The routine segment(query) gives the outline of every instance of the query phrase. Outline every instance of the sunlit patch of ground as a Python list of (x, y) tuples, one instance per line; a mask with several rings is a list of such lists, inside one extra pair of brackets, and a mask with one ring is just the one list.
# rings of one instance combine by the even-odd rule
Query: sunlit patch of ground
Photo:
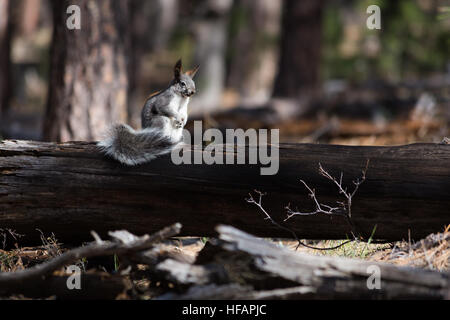
[[(380, 244), (372, 244), (364, 242), (352, 242), (345, 244), (337, 249), (324, 251), (307, 248), (302, 246), (298, 247), (298, 243), (292, 240), (286, 241), (273, 241), (278, 245), (309, 254), (333, 256), (343, 257), (390, 263), (400, 266), (407, 266), (440, 271), (448, 271), (450, 268), (450, 225), (441, 233), (430, 234), (427, 238), (415, 243), (410, 243), (405, 241), (392, 243)], [(318, 242), (306, 241), (308, 245), (321, 248), (328, 248), (338, 246), (347, 240), (323, 240)]]

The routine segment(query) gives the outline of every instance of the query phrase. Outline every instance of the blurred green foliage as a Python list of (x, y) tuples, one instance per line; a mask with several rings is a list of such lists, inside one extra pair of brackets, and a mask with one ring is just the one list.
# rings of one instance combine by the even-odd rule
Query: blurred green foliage
[[(280, 41), (280, 38), (278, 34), (273, 34), (262, 28), (258, 28), (264, 23), (259, 21), (259, 25), (251, 22), (252, 7), (239, 2), (235, 2), (230, 13), (228, 25), (228, 43), (226, 57), (227, 64), (230, 64), (235, 57), (242, 54), (242, 49), (239, 44), (234, 42), (237, 37), (239, 37), (241, 32), (246, 31), (246, 36), (253, 39), (246, 41), (252, 44), (247, 49), (256, 52), (278, 46)], [(259, 61), (250, 61), (256, 68), (259, 64)], [(259, 57), (256, 53), (254, 56)]]
[(191, 65), (193, 60), (194, 51), (194, 47), (195, 43), (192, 35), (187, 29), (180, 26), (177, 26), (174, 31), (170, 39), (168, 49), (170, 51), (175, 53), (175, 56), (183, 57), (183, 65)]
[[(396, 81), (403, 79), (419, 78), (435, 72), (445, 72), (447, 65), (450, 61), (450, 16), (446, 19), (443, 13), (448, 7), (440, 7), (438, 2), (431, 1), (405, 0), (392, 1), (386, 0), (366, 0), (362, 1), (350, 1), (345, 4), (329, 2), (324, 11), (323, 30), (324, 36), (322, 74), (323, 79), (338, 78), (345, 78), (351, 81), (364, 81), (370, 79), (378, 79)], [(366, 12), (367, 6), (377, 4), (381, 10), (381, 30), (369, 30), (366, 26), (366, 19), (370, 16)]]

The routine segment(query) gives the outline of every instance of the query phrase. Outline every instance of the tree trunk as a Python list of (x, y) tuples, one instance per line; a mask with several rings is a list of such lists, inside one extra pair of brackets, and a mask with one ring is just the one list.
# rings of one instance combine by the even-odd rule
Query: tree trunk
[(193, 30), (196, 44), (195, 51), (195, 63), (201, 65), (200, 70), (195, 79), (198, 92), (193, 98), (191, 104), (191, 115), (196, 115), (210, 112), (220, 107), (226, 78), (225, 71), (225, 58), (227, 38), (228, 15), (232, 4), (232, 0), (206, 0), (197, 2), (196, 6), (201, 13), (194, 23)]
[(28, 37), (35, 32), (39, 22), (40, 10), (41, 4), (41, 0), (24, 0), (22, 4), (22, 8), (23, 12), (22, 14), (21, 29), (22, 34)]
[(278, 53), (278, 38), (280, 34), (281, 11), (282, 3), (280, 0), (261, 0), (257, 1), (249, 0), (234, 2), (232, 17), (238, 21), (232, 21), (233, 29), (237, 28), (237, 30), (232, 32), (230, 42), (231, 60), (228, 81), (229, 87), (239, 92), (242, 105), (260, 105), (266, 103), (269, 99), (271, 95), (276, 73)]
[(301, 93), (311, 91), (318, 85), (319, 79), (319, 70), (321, 57), (322, 19), (322, 12), (324, 4), (324, 0), (305, 0), (301, 1), (293, 0), (285, 0), (284, 5), (282, 28), (281, 51), (279, 63), (279, 69), (274, 88), (274, 96), (286, 98), (298, 98)]
[(4, 116), (7, 110), (9, 104), (9, 100), (11, 96), (11, 88), (12, 90), (11, 81), (11, 71), (10, 67), (11, 63), (10, 57), (11, 45), (11, 39), (12, 27), (10, 14), (11, 12), (11, 5), (10, 0), (2, 0), (0, 3), (0, 73), (0, 119)]
[[(208, 236), (214, 234), (214, 227), (219, 223), (231, 224), (259, 236), (272, 237), (292, 237), (290, 233), (273, 226), (256, 206), (245, 201), (249, 193), (256, 189), (267, 193), (262, 203), (273, 219), (281, 223), (286, 216), (285, 206), (289, 204), (303, 211), (314, 210), (313, 203), (300, 179), (316, 190), (316, 195), (320, 202), (331, 206), (344, 199), (334, 184), (318, 174), (319, 162), (331, 174), (339, 179), (343, 171), (343, 185), (352, 190), (354, 180), (360, 177), (368, 159), (370, 159), (366, 181), (361, 185), (352, 202), (352, 221), (358, 234), (368, 240), (376, 225), (375, 238), (393, 241), (411, 238), (417, 240), (442, 229), (449, 221), (450, 198), (447, 193), (450, 188), (450, 145), (420, 144), (392, 147), (367, 147), (297, 144), (280, 144), (279, 173), (272, 176), (260, 176), (260, 165), (220, 165), (192, 164), (174, 165), (168, 155), (145, 165), (134, 167), (127, 167), (103, 157), (92, 143), (77, 143), (59, 144), (5, 140), (0, 145), (0, 228), (11, 228), (26, 236), (22, 240), (27, 242), (40, 241), (39, 228), (46, 234), (54, 232), (59, 241), (75, 243), (91, 239), (90, 229), (105, 234), (108, 230), (125, 229), (138, 234), (153, 232), (175, 222), (183, 223), (183, 235)], [(351, 237), (352, 228), (343, 216), (317, 215), (293, 217), (284, 224), (294, 230), (299, 238), (322, 239), (341, 239)]]
[[(51, 70), (48, 103), (44, 126), (44, 136), (46, 140), (58, 141), (99, 139), (111, 124), (119, 121), (123, 122), (127, 120), (127, 92), (128, 88), (127, 71), (128, 37), (128, 1), (118, 0), (85, 0), (71, 1), (53, 1), (54, 23), (54, 32), (51, 56)], [(69, 30), (66, 26), (66, 20), (71, 16), (65, 12), (72, 3), (78, 5), (81, 10), (81, 30)]]

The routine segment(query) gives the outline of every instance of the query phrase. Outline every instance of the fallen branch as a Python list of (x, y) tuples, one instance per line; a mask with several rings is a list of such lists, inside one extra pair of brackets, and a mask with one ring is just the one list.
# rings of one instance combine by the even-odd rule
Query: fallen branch
[[(263, 240), (229, 226), (218, 226), (217, 230), (219, 240), (211, 241), (199, 255), (194, 266), (182, 263), (164, 262), (159, 265), (169, 281), (180, 285), (185, 288), (185, 292), (165, 294), (158, 299), (247, 299), (284, 298), (310, 299), (448, 299), (450, 295), (450, 277), (448, 273), (444, 273), (407, 267), (399, 267), (385, 263), (327, 256), (318, 256), (296, 252)], [(377, 276), (379, 281), (378, 285), (373, 285)]]
[(66, 265), (72, 264), (83, 258), (113, 255), (115, 254), (119, 256), (141, 251), (150, 248), (155, 243), (176, 235), (181, 231), (181, 224), (177, 223), (162, 230), (150, 236), (146, 235), (139, 237), (133, 235), (126, 231), (109, 232), (114, 241), (103, 241), (94, 233), (95, 242), (66, 252), (48, 261), (24, 270), (13, 272), (6, 272), (0, 273), (0, 286), (27, 281), (33, 278), (43, 277), (60, 268)]

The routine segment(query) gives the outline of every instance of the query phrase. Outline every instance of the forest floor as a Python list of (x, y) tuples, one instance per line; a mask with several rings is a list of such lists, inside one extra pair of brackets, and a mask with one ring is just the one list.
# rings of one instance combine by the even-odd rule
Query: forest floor
[[(299, 246), (296, 241), (281, 239), (265, 239), (281, 247), (287, 248), (296, 252), (317, 255), (323, 255), (389, 263), (399, 266), (407, 266), (421, 269), (448, 272), (450, 268), (450, 225), (442, 232), (430, 235), (426, 238), (414, 243), (407, 241), (379, 244), (373, 244), (365, 242), (350, 242), (334, 250), (321, 251)], [(157, 276), (148, 265), (138, 264), (129, 272), (123, 273), (122, 261), (116, 256), (100, 258), (79, 260), (77, 264), (90, 275), (97, 275), (102, 278), (113, 277), (120, 277), (127, 280), (127, 285), (123, 285), (122, 292), (115, 297), (119, 299), (150, 299), (175, 290), (175, 285), (168, 280)], [(22, 270), (49, 260), (60, 255), (69, 249), (62, 244), (61, 245), (53, 235), (49, 237), (42, 237), (42, 245), (35, 247), (26, 247), (9, 250), (0, 250), (0, 272), (12, 272)], [(204, 238), (185, 237), (183, 238), (173, 238), (156, 245), (152, 250), (165, 257), (174, 257), (178, 260), (192, 263), (204, 247), (208, 239)], [(327, 248), (341, 244), (344, 240), (334, 240), (312, 241), (302, 240), (305, 242), (316, 247)], [(0, 298), (7, 299), (27, 299), (26, 293)], [(63, 269), (53, 272), (53, 276), (65, 274)], [(42, 299), (57, 299), (59, 295), (51, 295)]]

